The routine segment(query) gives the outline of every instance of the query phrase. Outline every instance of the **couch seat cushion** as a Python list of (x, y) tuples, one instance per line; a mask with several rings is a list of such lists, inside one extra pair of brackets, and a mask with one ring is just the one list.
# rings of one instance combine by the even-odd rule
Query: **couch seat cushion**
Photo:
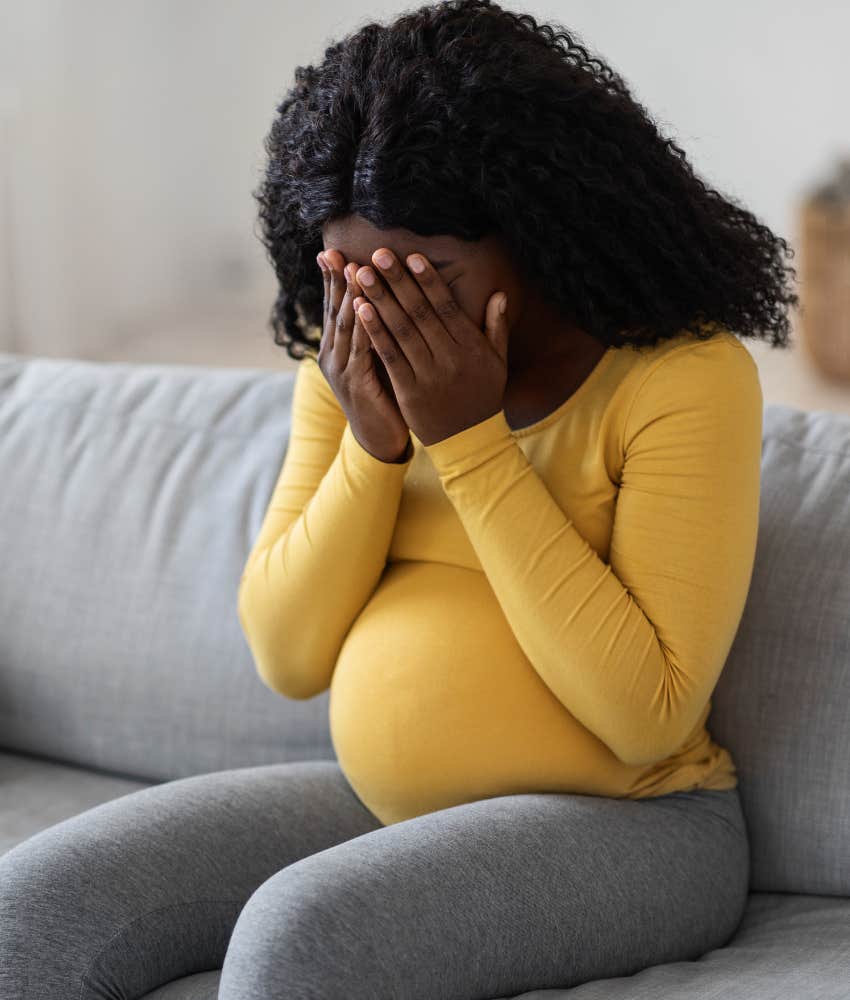
[(34, 834), (56, 823), (116, 797), (147, 787), (151, 783), (70, 765), (61, 762), (15, 752), (0, 752), (0, 783), (3, 793), (0, 803), (0, 855)]

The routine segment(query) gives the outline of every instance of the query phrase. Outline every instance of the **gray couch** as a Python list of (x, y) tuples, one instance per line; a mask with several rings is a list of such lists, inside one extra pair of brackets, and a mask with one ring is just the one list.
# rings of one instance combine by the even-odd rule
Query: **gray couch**
[[(156, 783), (209, 771), (290, 760), (334, 758), (327, 726), (327, 693), (299, 703), (277, 696), (259, 681), (236, 614), (237, 583), (288, 445), (293, 372), (56, 360), (0, 355), (0, 852), (89, 807)], [(760, 537), (746, 611), (715, 694), (709, 729), (734, 754), (751, 844), (751, 896), (743, 920), (729, 944), (692, 961), (653, 966), (632, 976), (525, 994), (527, 998), (784, 998), (850, 998), (850, 416), (773, 405), (765, 407)], [(160, 1000), (215, 999), (219, 972), (212, 969), (164, 984), (146, 996)]]

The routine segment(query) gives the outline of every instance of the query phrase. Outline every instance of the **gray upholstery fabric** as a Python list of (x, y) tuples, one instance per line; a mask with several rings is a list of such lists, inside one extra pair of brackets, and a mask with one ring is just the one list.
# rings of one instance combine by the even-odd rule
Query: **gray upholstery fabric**
[(236, 614), (239, 577), (281, 465), (288, 441), (293, 373), (101, 363), (0, 355), (0, 678), (0, 746), (153, 781), (232, 767), (296, 759), (333, 759), (327, 723), (328, 693), (297, 704), (268, 690), (258, 678)]
[(694, 962), (678, 962), (654, 966), (628, 977), (598, 980), (564, 991), (533, 991), (522, 995), (522, 1000), (562, 1000), (658, 1000), (781, 1000), (848, 1000), (850, 987), (850, 900), (815, 896), (752, 893), (739, 932), (728, 946), (707, 953)]
[(145, 995), (141, 1000), (218, 1000), (218, 989), (221, 976), (220, 969), (195, 974), (176, 980)]
[(850, 896), (850, 416), (823, 411), (799, 411), (789, 407), (769, 406), (764, 413), (760, 526), (753, 576), (745, 612), (715, 693), (708, 725), (716, 740), (730, 749), (738, 767), (739, 786), (751, 840), (752, 855), (751, 888), (755, 891), (817, 893)]
[(147, 786), (151, 783), (63, 763), (18, 752), (0, 752), (0, 855), (45, 828), (100, 804)]

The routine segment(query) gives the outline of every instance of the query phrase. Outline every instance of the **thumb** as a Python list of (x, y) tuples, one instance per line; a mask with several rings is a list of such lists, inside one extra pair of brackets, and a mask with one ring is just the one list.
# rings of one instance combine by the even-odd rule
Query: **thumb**
[[(509, 333), (507, 319), (507, 296), (503, 291), (494, 295), (488, 303), (486, 314), (486, 334), (491, 344), (505, 364), (507, 364), (508, 344)], [(505, 305), (505, 313), (500, 312), (499, 307), (503, 301)]]

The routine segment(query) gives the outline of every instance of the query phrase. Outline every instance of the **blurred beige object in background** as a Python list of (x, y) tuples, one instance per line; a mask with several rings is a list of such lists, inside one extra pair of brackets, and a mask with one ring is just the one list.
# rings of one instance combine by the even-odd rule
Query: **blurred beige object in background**
[(810, 192), (800, 205), (800, 306), (799, 327), (804, 348), (820, 372), (829, 378), (850, 382), (850, 158), (839, 161), (833, 179)]

